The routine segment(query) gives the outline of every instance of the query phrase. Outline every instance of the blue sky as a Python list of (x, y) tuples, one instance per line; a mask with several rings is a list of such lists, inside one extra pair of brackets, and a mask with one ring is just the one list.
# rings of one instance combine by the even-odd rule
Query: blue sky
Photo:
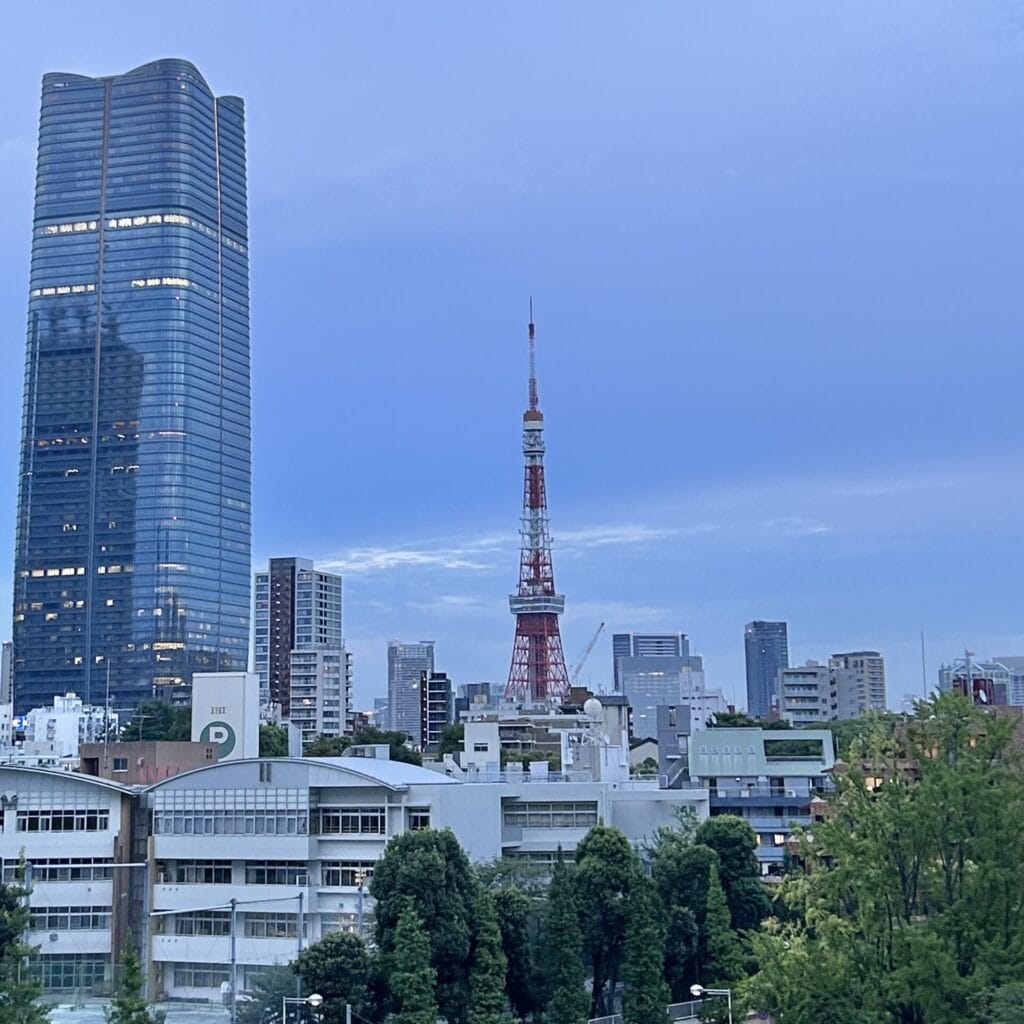
[(562, 631), (571, 663), (602, 620), (609, 626), (582, 676), (598, 689), (609, 680), (612, 630), (684, 629), (706, 660), (709, 682), (743, 701), (742, 624), (752, 618), (787, 618), (793, 663), (843, 650), (876, 647), (888, 657), (890, 702), (921, 691), (920, 629), (926, 630), (928, 673), (969, 646), (980, 656), (1022, 653), (1021, 413), (1024, 244), (1024, 12), (1012, 2), (530, 3), (235, 3), (121, 4), (6, 4), (0, 124), (0, 345), (0, 553), (0, 607), (9, 608), (38, 93), (43, 72), (118, 73), (161, 55), (193, 59), (217, 93), (243, 95), (248, 113), (253, 308), (255, 561), (295, 553), (341, 569), (346, 578), (346, 625), (360, 703), (384, 692), (386, 640), (436, 640), (439, 664), (458, 681), (506, 678), (513, 634), (506, 596), (516, 583), (527, 296), (535, 297), (557, 585), (568, 596)]

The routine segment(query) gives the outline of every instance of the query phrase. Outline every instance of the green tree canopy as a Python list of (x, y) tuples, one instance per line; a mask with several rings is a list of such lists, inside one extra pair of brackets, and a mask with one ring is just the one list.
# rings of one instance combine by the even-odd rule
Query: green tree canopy
[(143, 699), (134, 709), (129, 720), (121, 728), (121, 738), (126, 741), (189, 741), (191, 737), (191, 709), (186, 707), (174, 707), (166, 702), (154, 699)]
[(467, 1024), (513, 1024), (507, 1008), (506, 985), (507, 959), (504, 952), (495, 901), (489, 893), (480, 890), (477, 901), (476, 914), (476, 932), (472, 955), (472, 963), (470, 977), (470, 1004)]
[(47, 1024), (49, 1018), (47, 1010), (36, 1002), (41, 993), (41, 986), (37, 977), (24, 969), (24, 961), (39, 950), (21, 940), (29, 924), (28, 891), (20, 883), (10, 884), (0, 883), (0, 1021), (4, 1024)]
[(426, 931), (431, 948), (431, 964), (436, 974), (438, 1006), (449, 1024), (464, 1024), (468, 1007), (472, 943), (475, 932), (478, 883), (465, 854), (451, 830), (424, 829), (404, 833), (392, 839), (375, 868), (369, 891), (375, 902), (376, 939), (381, 952), (388, 956), (395, 951), (398, 921), (408, 906), (412, 906)]
[[(1012, 739), (1013, 723), (950, 693), (918, 706), (916, 716), (903, 722), (881, 721), (852, 750), (851, 764), (838, 776), (828, 815), (808, 831), (799, 852), (802, 872), (783, 883), (783, 900), (793, 919), (785, 925), (773, 923), (754, 943), (760, 969), (746, 988), (748, 1002), (758, 1009), (782, 1013), (788, 1024), (818, 1024), (826, 1020), (896, 1024), (954, 1024), (975, 1018), (987, 997), (1024, 974), (1024, 905), (1018, 867), (1024, 860), (1024, 777)], [(800, 971), (809, 964), (823, 981), (823, 998), (816, 1007), (799, 997)], [(847, 1015), (850, 1006), (858, 1007), (859, 1017)]]
[(576, 868), (573, 879), (592, 984), (591, 1018), (610, 1013), (610, 997), (619, 981), (624, 951), (627, 914), (626, 907), (631, 891), (642, 873), (639, 857), (622, 832), (615, 828), (599, 825), (590, 829), (576, 850)]
[(760, 870), (756, 856), (757, 836), (745, 819), (732, 815), (713, 816), (702, 823), (694, 832), (694, 841), (715, 851), (719, 859), (718, 872), (728, 905), (733, 929), (743, 931), (756, 928), (769, 912), (769, 901), (760, 877)]
[(411, 901), (407, 901), (396, 922), (393, 948), (388, 957), (390, 965), (388, 973), (390, 994), (396, 1009), (389, 1019), (390, 1024), (437, 1024), (439, 1010), (435, 996), (436, 972), (432, 965), (431, 945), (423, 924)]
[(144, 980), (140, 961), (130, 935), (121, 956), (121, 977), (114, 993), (110, 1008), (106, 1013), (107, 1024), (163, 1024), (166, 1014), (151, 1008), (150, 1001), (143, 995)]
[(288, 735), (285, 727), (272, 723), (260, 725), (259, 734), (259, 757), (288, 757)]
[(513, 1011), (521, 1020), (538, 1008), (534, 971), (533, 944), (530, 933), (531, 901), (522, 890), (512, 887), (502, 887), (493, 893), (494, 902), (501, 939), (502, 948), (506, 958), (506, 990)]
[(583, 954), (583, 942), (573, 882), (559, 850), (549, 889), (543, 929), (541, 967), (544, 997), (546, 1006), (543, 1016), (544, 1024), (586, 1024), (590, 1000), (585, 988), (585, 972)]
[(624, 983), (623, 1016), (631, 1024), (666, 1024), (666, 1007), (670, 1000), (670, 989), (665, 980), (662, 959), (657, 953), (665, 947), (666, 932), (662, 909), (655, 886), (650, 880), (640, 877), (632, 886), (627, 903), (627, 923), (622, 974)]
[(320, 1012), (323, 1024), (345, 1024), (345, 1005), (350, 1003), (358, 1015), (366, 1015), (370, 1012), (369, 998), (370, 960), (363, 940), (354, 934), (343, 932), (333, 932), (304, 949), (294, 964), (294, 971), (301, 977), (304, 991), (321, 994), (324, 1001)]
[(389, 745), (391, 760), (422, 765), (422, 756), (408, 747), (408, 737), (400, 731), (383, 731), (370, 725), (356, 731), (351, 737), (322, 735), (304, 745), (304, 755), (312, 757), (331, 757), (342, 756), (349, 747), (355, 745)]
[(449, 723), (442, 728), (439, 739), (438, 756), (443, 758), (447, 754), (454, 754), (462, 752), (464, 740), (464, 723)]
[(237, 1024), (267, 1024), (272, 1020), (279, 1022), (282, 999), (294, 997), (296, 993), (296, 978), (293, 965), (277, 965), (267, 967), (252, 979), (251, 987), (244, 993), (248, 998), (239, 1001), (236, 1016)]

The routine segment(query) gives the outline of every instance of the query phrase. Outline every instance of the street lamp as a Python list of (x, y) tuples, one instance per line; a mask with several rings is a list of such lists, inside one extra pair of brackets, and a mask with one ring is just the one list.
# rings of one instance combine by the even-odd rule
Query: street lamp
[(314, 993), (306, 997), (282, 997), (282, 1007), (281, 1024), (286, 1024), (287, 1018), (287, 1008), (288, 1004), (306, 1004), (316, 1011), (323, 1003), (323, 998), (320, 994)]
[(690, 986), (690, 993), (696, 999), (701, 999), (705, 996), (709, 995), (714, 996), (725, 996), (727, 999), (728, 1013), (728, 1020), (729, 1024), (733, 1024), (732, 1007), (732, 996), (731, 989), (708, 989), (697, 983)]

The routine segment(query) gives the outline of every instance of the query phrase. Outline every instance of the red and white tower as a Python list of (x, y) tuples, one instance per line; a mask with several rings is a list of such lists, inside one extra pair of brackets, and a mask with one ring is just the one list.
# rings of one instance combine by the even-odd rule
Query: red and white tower
[(522, 514), (520, 572), (517, 593), (509, 598), (510, 609), (516, 620), (514, 648), (505, 698), (534, 703), (565, 699), (569, 693), (569, 682), (559, 629), (559, 617), (564, 610), (564, 596), (555, 592), (543, 461), (544, 451), (544, 417), (538, 406), (536, 371), (535, 332), (531, 299), (529, 331), (529, 405), (523, 417), (523, 448), (525, 463), (524, 501)]

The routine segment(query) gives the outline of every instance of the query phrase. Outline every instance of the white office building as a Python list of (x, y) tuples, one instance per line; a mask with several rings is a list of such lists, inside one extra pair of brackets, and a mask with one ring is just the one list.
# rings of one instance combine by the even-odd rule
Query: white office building
[(133, 796), (128, 788), (109, 781), (51, 769), (0, 765), (0, 855), (4, 882), (15, 882), (23, 859), (31, 890), (29, 943), (39, 948), (32, 960), (47, 993), (109, 994), (113, 965), (130, 932), (138, 943), (144, 934), (144, 867), (128, 867), (133, 861), (130, 848)]

